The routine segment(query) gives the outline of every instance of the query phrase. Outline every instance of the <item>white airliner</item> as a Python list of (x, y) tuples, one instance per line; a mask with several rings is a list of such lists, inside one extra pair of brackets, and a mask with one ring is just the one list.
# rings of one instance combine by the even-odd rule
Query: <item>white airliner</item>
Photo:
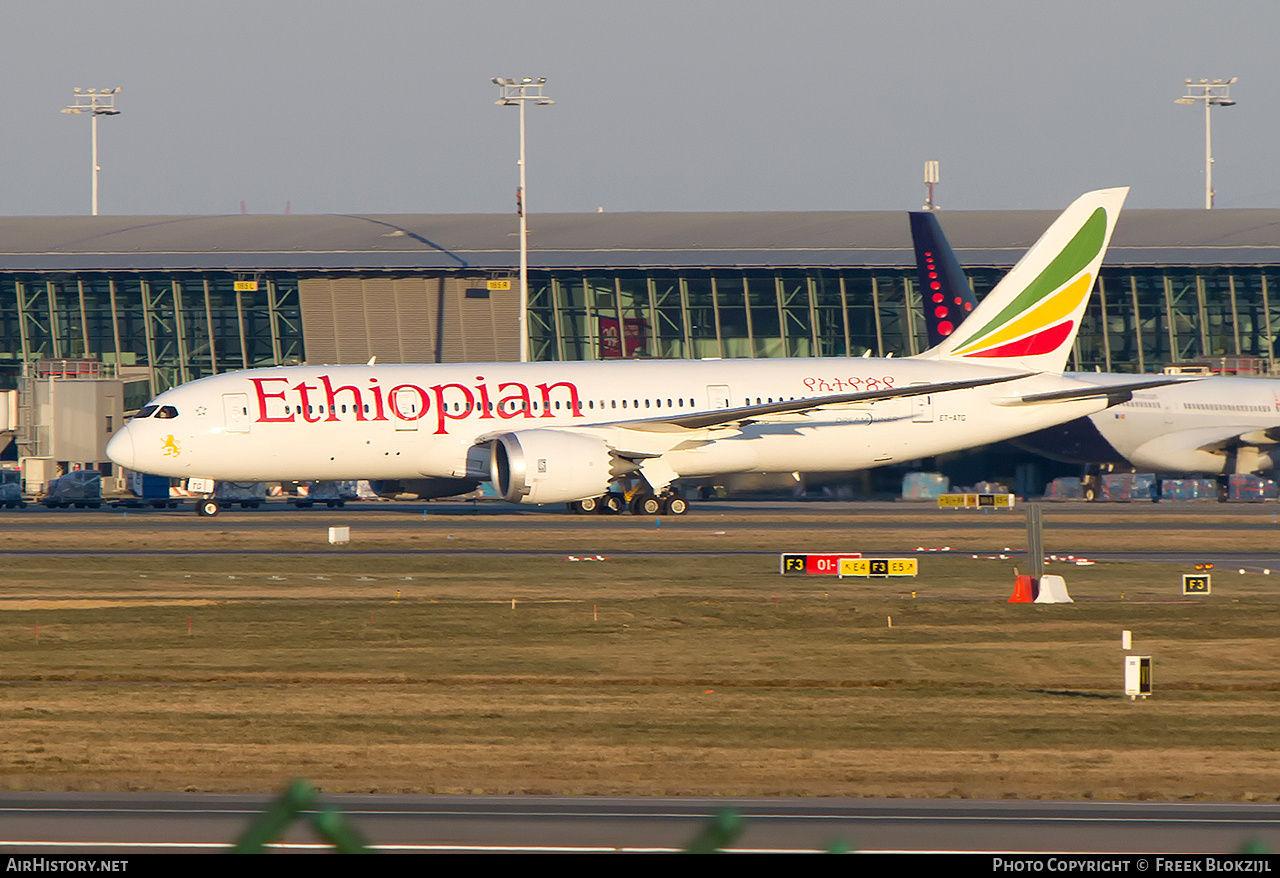
[[(1273, 471), (1280, 455), (1280, 381), (1273, 379), (1220, 376), (1133, 391), (1132, 399), (1107, 410), (1013, 439), (1015, 445), (1053, 459), (1092, 467), (1119, 464), (1144, 472), (1224, 475)], [(927, 296), (925, 314), (931, 338), (964, 331), (972, 317), (966, 316), (976, 303), (970, 285), (933, 213), (911, 212), (911, 224), (919, 273), (933, 275), (935, 301)], [(1135, 376), (1115, 373), (1079, 373), (1078, 379), (1101, 386), (1130, 384)], [(1098, 488), (1091, 482), (1085, 485), (1086, 498), (1094, 499)], [(1225, 500), (1225, 484), (1219, 494)]]
[[(1098, 387), (1061, 374), (1127, 189), (1110, 189), (1084, 195), (1067, 209), (971, 316), (966, 328), (919, 357), (900, 359), (813, 359), (301, 366), (248, 370), (204, 378), (160, 394), (115, 435), (106, 452), (121, 467), (165, 476), (233, 481), (384, 479), (415, 480), (425, 496), (451, 494), (487, 479), (507, 501), (528, 504), (569, 503), (579, 511), (620, 509), (619, 483), (630, 483), (633, 512), (683, 514), (687, 504), (669, 488), (675, 479), (743, 472), (846, 471), (931, 456), (1008, 438), (1090, 414), (1129, 397), (1135, 385)], [(215, 514), (218, 504), (210, 498), (197, 507), (204, 514)]]

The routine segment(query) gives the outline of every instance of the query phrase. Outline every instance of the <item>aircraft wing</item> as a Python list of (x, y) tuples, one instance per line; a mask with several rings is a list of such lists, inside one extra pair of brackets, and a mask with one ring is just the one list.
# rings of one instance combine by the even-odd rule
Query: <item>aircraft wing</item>
[(911, 397), (991, 385), (1027, 377), (1035, 373), (1021, 373), (958, 381), (911, 385), (904, 387), (827, 395), (793, 400), (646, 419), (591, 425), (596, 426), (613, 426), (628, 429), (656, 432), (664, 432), (739, 424), (770, 415), (803, 413), (836, 405)]
[(994, 404), (1005, 406), (1034, 405), (1106, 397), (1109, 407), (1131, 401), (1134, 392), (1197, 379), (1188, 379), (1184, 376), (1178, 376), (1123, 384), (1095, 385), (993, 400)]

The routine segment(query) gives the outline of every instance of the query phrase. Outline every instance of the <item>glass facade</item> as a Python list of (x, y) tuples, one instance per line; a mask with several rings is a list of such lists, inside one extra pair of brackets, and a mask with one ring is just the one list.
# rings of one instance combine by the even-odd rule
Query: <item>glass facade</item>
[[(529, 329), (534, 360), (595, 360), (631, 357), (678, 358), (752, 358), (915, 354), (928, 345), (912, 268), (811, 268), (741, 268), (534, 270), (530, 272)], [(0, 273), (0, 385), (14, 388), (23, 363), (43, 359), (89, 358), (117, 365), (151, 395), (188, 380), (236, 369), (305, 361), (298, 273), (279, 271), (246, 276), (228, 272), (162, 272)], [(1081, 328), (1070, 367), (1084, 371), (1149, 372), (1192, 358), (1259, 358), (1269, 370), (1280, 325), (1280, 266), (1171, 266), (1104, 269)], [(999, 281), (1004, 269), (971, 269), (970, 277), (979, 299)]]
[[(919, 293), (911, 269), (782, 269), (620, 270), (604, 276), (571, 271), (531, 272), (530, 321), (535, 360), (607, 359), (623, 356), (671, 358), (745, 358), (884, 355), (904, 356), (922, 352), (928, 346)], [(1280, 267), (1204, 267), (1104, 268), (1086, 312), (1069, 367), (1080, 371), (1151, 372), (1177, 362), (1205, 358), (1258, 358), (1269, 369), (1280, 324), (1276, 301)], [(970, 281), (979, 300), (999, 282), (1005, 269), (970, 269)], [(606, 341), (625, 334), (625, 345)]]
[(234, 369), (303, 362), (304, 354), (297, 277), (287, 273), (260, 275), (248, 282), (230, 273), (103, 273), (71, 274), (0, 273), (0, 323), (5, 330), (0, 342), (0, 386), (14, 388), (24, 363), (43, 359), (93, 359), (120, 367), (121, 375), (145, 383), (145, 393), (151, 395), (186, 381)]

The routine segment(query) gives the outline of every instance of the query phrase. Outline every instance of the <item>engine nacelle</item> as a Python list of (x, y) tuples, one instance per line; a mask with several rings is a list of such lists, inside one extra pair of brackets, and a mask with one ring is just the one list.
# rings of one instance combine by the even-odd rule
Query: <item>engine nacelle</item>
[(614, 479), (614, 461), (607, 445), (596, 437), (565, 431), (534, 429), (503, 434), (493, 441), (491, 457), (491, 477), (497, 492), (510, 503), (543, 504), (575, 501), (604, 494)]

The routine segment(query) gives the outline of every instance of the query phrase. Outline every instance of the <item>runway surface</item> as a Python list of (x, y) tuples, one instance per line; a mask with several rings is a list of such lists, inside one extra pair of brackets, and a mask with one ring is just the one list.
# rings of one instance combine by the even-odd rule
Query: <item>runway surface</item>
[[(202, 520), (211, 525), (252, 523), (262, 527), (292, 527), (328, 517), (356, 516), (386, 525), (420, 523), (424, 518), (475, 522), (477, 526), (492, 526), (495, 519), (548, 526), (581, 527), (651, 526), (654, 516), (568, 515), (563, 505), (521, 506), (493, 500), (475, 501), (356, 501), (336, 510), (323, 507), (304, 509), (274, 497), (252, 511), (230, 506), (216, 517)], [(716, 520), (744, 520), (742, 524), (772, 520), (795, 527), (845, 526), (863, 521), (881, 523), (889, 516), (938, 527), (950, 527), (964, 517), (977, 524), (999, 525), (1007, 519), (1022, 522), (1025, 502), (1010, 510), (940, 510), (930, 501), (742, 500), (693, 500), (686, 516), (661, 516), (664, 524), (696, 524)], [(1134, 527), (1166, 528), (1168, 518), (1192, 516), (1202, 521), (1185, 524), (1213, 529), (1223, 517), (1248, 517), (1247, 527), (1262, 529), (1280, 524), (1280, 501), (1218, 503), (1213, 501), (1190, 501), (1087, 503), (1080, 501), (1039, 501), (1047, 516), (1063, 517), (1085, 527), (1094, 519), (1132, 518)], [(0, 524), (21, 526), (40, 521), (74, 521), (77, 526), (109, 526), (119, 518), (140, 518), (150, 523), (197, 519), (191, 499), (177, 509), (133, 508), (70, 509), (52, 510), (36, 504), (22, 509), (0, 509)]]
[[(392, 796), (323, 796), (322, 805), (338, 809), (374, 848), (389, 851), (453, 852), (468, 851), (677, 851), (686, 848), (719, 810), (730, 808), (743, 815), (743, 832), (727, 848), (740, 851), (819, 852), (840, 844), (862, 852), (1240, 853), (1248, 849), (1280, 850), (1280, 804), (1134, 803), (775, 799), (720, 799)], [(131, 794), (11, 793), (0, 795), (0, 849), (6, 854), (123, 854), (153, 852), (207, 852), (226, 848), (268, 804), (268, 797), (188, 794)], [(306, 850), (325, 846), (305, 825), (296, 825), (281, 839), (285, 849)]]
[[(984, 513), (976, 510), (942, 511), (929, 502), (770, 501), (705, 501), (692, 503), (689, 515), (676, 517), (569, 515), (560, 507), (519, 507), (495, 501), (410, 503), (358, 502), (341, 509), (299, 509), (277, 498), (256, 510), (231, 509), (212, 519), (198, 518), (189, 504), (180, 509), (50, 510), (38, 506), (0, 512), (0, 532), (13, 538), (0, 543), (0, 556), (63, 556), (283, 555), (289, 553), (289, 541), (277, 547), (192, 545), (173, 549), (171, 541), (211, 532), (228, 535), (313, 534), (335, 524), (375, 530), (387, 540), (446, 528), (450, 533), (547, 531), (581, 537), (584, 544), (599, 535), (610, 539), (610, 555), (777, 555), (774, 549), (747, 548), (732, 539), (735, 533), (769, 530), (783, 537), (789, 532), (830, 533), (833, 540), (874, 539), (874, 531), (911, 531), (925, 545), (934, 546), (929, 534), (963, 528), (970, 537), (990, 536), (987, 544), (956, 550), (956, 554), (1024, 552), (1026, 519), (1022, 508)], [(1104, 536), (1114, 532), (1151, 533), (1151, 549), (1140, 551), (1086, 550), (1090, 559), (1164, 562), (1182, 564), (1208, 562), (1224, 568), (1273, 569), (1280, 575), (1280, 503), (1169, 501), (1158, 503), (1043, 502), (1046, 531), (1061, 530)], [(508, 548), (497, 542), (483, 548), (403, 543), (362, 548), (358, 541), (342, 549), (350, 555), (563, 555), (562, 548)], [(691, 548), (626, 548), (625, 535), (659, 529), (672, 536), (727, 536), (726, 545)], [(1185, 534), (1203, 534), (1206, 548), (1219, 536), (1249, 535), (1250, 549), (1197, 548), (1195, 540), (1162, 546), (1157, 535), (1173, 529)], [(102, 548), (101, 537), (141, 529), (171, 544), (161, 547)], [(93, 546), (42, 545), (42, 536), (83, 531), (99, 538)]]

